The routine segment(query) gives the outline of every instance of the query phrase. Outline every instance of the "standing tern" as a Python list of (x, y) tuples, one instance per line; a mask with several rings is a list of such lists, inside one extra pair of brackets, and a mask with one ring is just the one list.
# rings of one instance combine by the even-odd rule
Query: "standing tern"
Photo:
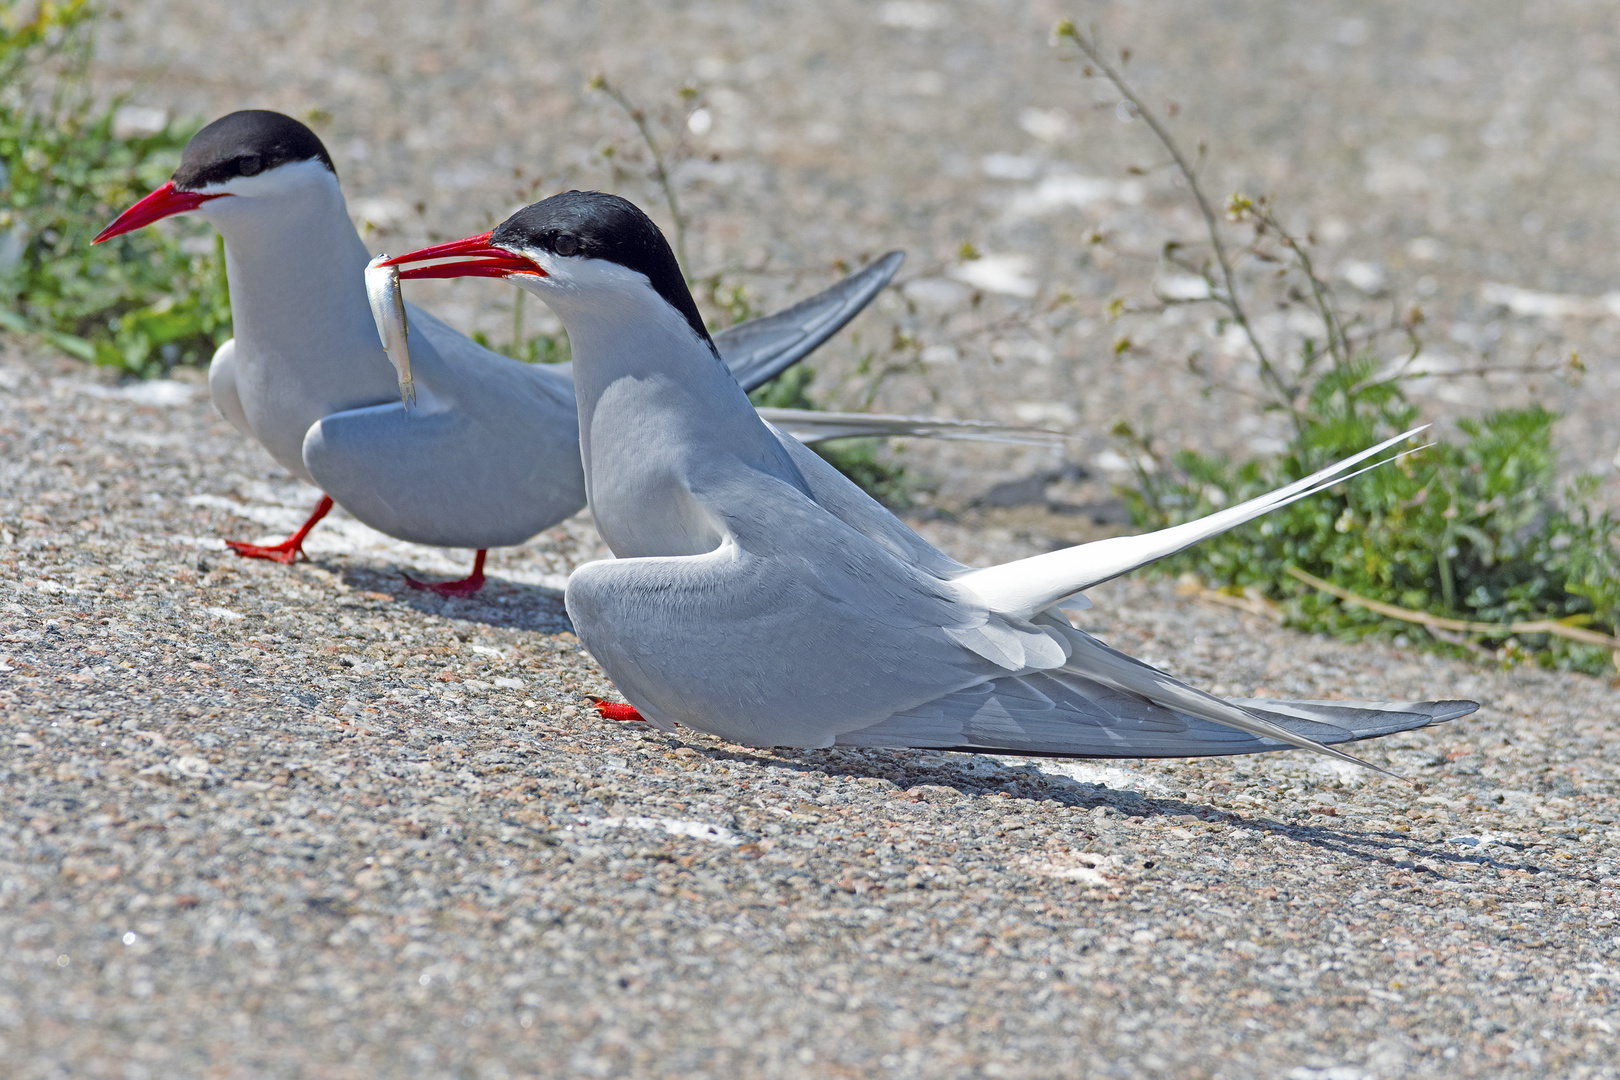
[[(268, 546), (226, 541), (239, 555), (293, 562), (310, 530), (337, 502), (367, 525), (396, 538), (427, 545), (477, 549), (473, 575), (458, 582), (409, 583), (447, 595), (469, 595), (482, 585), (486, 549), (522, 543), (585, 506), (572, 378), (567, 365), (528, 365), (486, 349), (415, 306), (400, 314), (399, 331), (407, 330), (413, 367), (396, 374), (374, 327), (363, 274), (371, 257), (350, 220), (330, 155), (310, 128), (278, 112), (252, 110), (232, 113), (204, 127), (188, 144), (173, 178), (126, 211), (96, 238), (97, 244), (178, 213), (196, 212), (223, 235), (235, 337), (218, 349), (209, 370), (209, 392), (218, 411), (295, 476), (322, 489), (323, 497), (307, 521), (284, 543)], [(850, 320), (886, 285), (904, 257), (896, 251), (794, 308), (723, 331), (714, 339), (742, 386), (756, 387), (808, 354)], [(852, 434), (995, 435), (996, 426), (830, 413), (786, 416), (795, 435), (809, 441)], [(401, 400), (408, 378), (415, 401)]]
[(744, 745), (903, 747), (1083, 757), (1179, 757), (1305, 748), (1357, 762), (1333, 745), (1447, 721), (1478, 708), (1469, 700), (1395, 703), (1222, 700), (1109, 647), (1058, 615), (1058, 605), (1087, 606), (1080, 592), (1340, 481), (1407, 438), (1400, 436), (1276, 491), (1195, 522), (1140, 536), (1109, 539), (978, 571), (942, 554), (814, 454), (758, 417), (707, 335), (668, 245), (649, 217), (618, 196), (569, 191), (521, 210), (491, 233), (394, 258), (402, 276), (502, 275), (543, 299), (561, 319), (572, 342), (585, 480), (596, 525), (617, 559), (581, 565), (569, 579), (565, 602), (578, 635), (641, 716), (666, 730), (676, 722)]

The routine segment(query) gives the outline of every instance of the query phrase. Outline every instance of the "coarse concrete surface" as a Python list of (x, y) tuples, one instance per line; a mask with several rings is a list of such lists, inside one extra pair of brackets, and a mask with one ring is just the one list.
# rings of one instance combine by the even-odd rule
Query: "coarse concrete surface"
[[(931, 753), (769, 751), (597, 720), (584, 695), (614, 692), (568, 630), (559, 590), (570, 568), (602, 551), (583, 517), (490, 558), (491, 585), (473, 601), (438, 600), (404, 588), (399, 570), (464, 573), (467, 554), (396, 544), (337, 512), (294, 568), (234, 559), (218, 539), (286, 534), (315, 501), (212, 412), (196, 373), (131, 386), (5, 338), (0, 351), (0, 1073), (16, 1077), (1189, 1076), (1346, 1080), (1412, 1076), (1612, 1076), (1620, 1072), (1616, 690), (1594, 677), (1463, 663), (1385, 644), (1307, 638), (1144, 577), (1099, 588), (1082, 626), (1218, 694), (1479, 699), (1476, 716), (1362, 747), (1408, 785), (1297, 753), (1177, 762), (1056, 762)], [(814, 362), (829, 401), (1044, 423), (1077, 436), (1066, 451), (907, 444), (898, 458), (935, 483), (918, 528), (953, 555), (981, 564), (1034, 553), (1111, 528), (1044, 502), (1103, 506), (1124, 462), (1105, 435), (1116, 419), (1151, 422), (1165, 445), (1260, 453), (1278, 434), (1248, 403), (1244, 356), (1197, 307), (1109, 318), (1110, 300), (1149, 307), (1164, 240), (1196, 237), (1195, 220), (1138, 124), (1046, 40), (1060, 14), (1098, 25), (1150, 101), (1175, 102), (1177, 138), (1208, 145), (1211, 190), (1273, 191), (1365, 317), (1416, 301), (1426, 310), (1424, 411), (1442, 426), (1498, 405), (1539, 399), (1568, 413), (1559, 434), (1571, 466), (1614, 478), (1616, 212), (1620, 23), (1603, 3), (990, 4), (212, 3), (154, 0), (125, 6), (101, 28), (99, 85), (179, 116), (261, 105), (312, 116), (374, 247), (395, 249), (483, 229), (533, 193), (584, 185), (625, 191), (667, 221), (626, 117), (585, 83), (604, 72), (673, 140), (693, 266), (723, 275), (708, 312), (735, 287), (766, 309), (832, 279), (837, 262), (908, 248), (904, 282)], [(506, 333), (511, 294), (485, 281), (422, 290), (424, 301), (462, 326)], [(1577, 348), (1588, 373), (1466, 371), (1547, 366)], [(1281, 312), (1265, 329), (1279, 341), (1306, 332)]]

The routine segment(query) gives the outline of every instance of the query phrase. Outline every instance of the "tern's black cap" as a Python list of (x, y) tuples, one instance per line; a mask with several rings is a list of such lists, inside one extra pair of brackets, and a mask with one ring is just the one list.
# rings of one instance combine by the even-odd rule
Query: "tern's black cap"
[(288, 163), (319, 159), (335, 176), (335, 168), (322, 142), (307, 126), (288, 116), (268, 110), (245, 110), (229, 114), (207, 125), (192, 138), (183, 152), (181, 164), (171, 179), (180, 190), (195, 190), (241, 176), (252, 176)]
[(581, 256), (614, 262), (646, 276), (656, 292), (685, 317), (700, 338), (714, 347), (674, 255), (659, 228), (644, 212), (623, 197), (599, 192), (566, 191), (520, 210), (491, 232), (491, 242), (505, 248), (532, 247), (561, 256)]

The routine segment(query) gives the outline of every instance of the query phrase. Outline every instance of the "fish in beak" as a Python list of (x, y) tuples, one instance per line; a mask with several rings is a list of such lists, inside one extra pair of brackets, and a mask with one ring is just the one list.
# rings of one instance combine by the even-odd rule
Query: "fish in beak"
[(365, 271), (366, 292), (381, 343), (397, 374), (402, 403), (408, 412), (415, 408), (416, 396), (408, 346), (408, 322), (400, 284), (401, 274), (388, 255), (380, 254), (371, 260)]

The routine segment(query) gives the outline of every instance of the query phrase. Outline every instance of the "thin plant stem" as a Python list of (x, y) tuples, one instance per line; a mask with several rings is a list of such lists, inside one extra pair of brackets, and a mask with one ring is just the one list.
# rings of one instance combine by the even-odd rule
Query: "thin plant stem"
[(1433, 628), (1463, 633), (1474, 633), (1489, 637), (1503, 637), (1516, 634), (1548, 634), (1587, 644), (1620, 650), (1620, 639), (1557, 620), (1520, 621), (1505, 623), (1488, 623), (1447, 618), (1416, 610), (1399, 607), (1361, 596), (1290, 565), (1285, 571), (1307, 585), (1330, 594), (1343, 601), (1391, 618)]
[(1219, 219), (1199, 180), (1197, 172), (1173, 137), (1151, 109), (1147, 107), (1118, 70), (1105, 59), (1093, 36), (1088, 37), (1068, 19), (1058, 23), (1056, 37), (1068, 37), (1138, 113), (1171, 157), (1177, 169), (1187, 182), (1206, 225), (1206, 230), (1226, 293), (1215, 296), (1243, 332), (1258, 361), (1261, 375), (1293, 415), (1296, 427), (1303, 422), (1294, 403), (1296, 392), (1282, 376), (1258, 338), (1237, 289), (1235, 271), (1221, 233)]
[(1265, 224), (1273, 230), (1294, 255), (1309, 285), (1315, 306), (1327, 330), (1329, 351), (1336, 365), (1348, 364), (1350, 360), (1348, 340), (1343, 325), (1324, 282), (1316, 275), (1313, 262), (1302, 244), (1276, 220), (1275, 216), (1268, 211), (1261, 217)]

